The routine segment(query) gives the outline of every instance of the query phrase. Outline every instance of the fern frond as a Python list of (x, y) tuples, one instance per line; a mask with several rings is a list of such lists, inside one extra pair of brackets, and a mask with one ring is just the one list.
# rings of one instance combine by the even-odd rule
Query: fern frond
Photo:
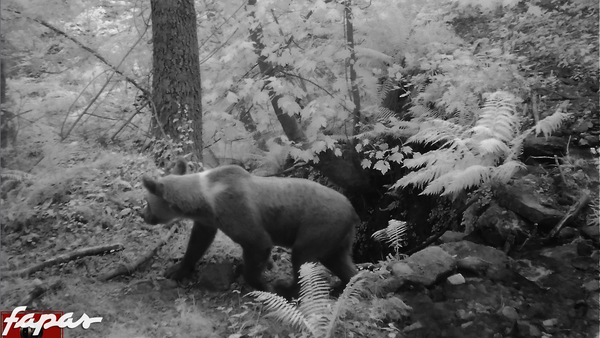
[[(451, 195), (455, 197), (462, 191), (488, 183), (493, 180), (507, 182), (523, 164), (517, 160), (525, 138), (535, 132), (542, 132), (546, 135), (557, 128), (566, 115), (562, 111), (567, 107), (564, 102), (554, 115), (543, 120), (532, 128), (520, 133), (520, 120), (515, 108), (515, 97), (509, 92), (496, 92), (489, 95), (474, 126), (467, 129), (458, 124), (437, 119), (423, 123), (423, 128), (408, 141), (430, 144), (444, 142), (438, 149), (424, 154), (415, 154), (413, 158), (404, 160), (404, 166), (409, 169), (416, 170), (399, 179), (391, 188), (395, 189), (412, 185), (418, 188), (425, 187), (422, 194)], [(428, 90), (427, 95), (436, 94)], [(423, 93), (423, 100), (428, 99)]]
[(492, 170), (492, 177), (500, 182), (504, 183), (508, 182), (517, 171), (521, 169), (525, 169), (526, 167), (522, 162), (514, 160), (510, 160), (497, 167)]
[(0, 173), (0, 178), (3, 180), (15, 180), (19, 182), (28, 181), (33, 181), (35, 178), (35, 176), (26, 172), (21, 171), (19, 170), (3, 169)]
[(301, 287), (299, 300), (300, 302), (300, 306), (299, 310), (307, 316), (316, 315), (321, 315), (329, 312), (328, 309), (330, 304), (329, 295), (329, 285), (323, 278), (323, 269), (315, 263), (310, 262), (302, 265), (299, 272), (300, 279), (299, 282)]
[(419, 189), (421, 189), (426, 185), (438, 178), (448, 173), (451, 167), (439, 165), (433, 165), (426, 168), (420, 170), (416, 172), (412, 172), (406, 175), (397, 181), (394, 185), (394, 187), (406, 187), (412, 185)]
[(447, 188), (448, 183), (453, 181), (455, 174), (456, 176), (456, 171), (452, 171), (444, 174), (430, 181), (430, 182), (425, 188), (422, 193), (426, 195), (442, 195)]
[(377, 110), (377, 120), (380, 121), (386, 121), (392, 117), (395, 116), (395, 112), (394, 111), (384, 107), (378, 107)]
[(457, 137), (461, 134), (463, 127), (448, 121), (441, 120), (439, 119), (435, 119), (423, 124), (422, 129), (415, 135), (408, 139), (408, 142), (420, 143), (429, 144), (433, 144), (442, 141), (446, 141)]
[[(486, 127), (491, 133), (490, 137), (497, 138), (505, 142), (510, 141), (518, 131), (519, 120), (515, 112), (515, 98), (513, 94), (505, 92), (497, 92), (490, 94), (482, 108), (481, 113), (476, 123), (476, 127)], [(482, 130), (481, 128), (475, 130)]]
[(397, 253), (403, 245), (406, 239), (406, 235), (407, 229), (406, 222), (398, 220), (392, 219), (388, 221), (388, 225), (386, 228), (376, 231), (372, 234), (372, 238), (378, 241), (383, 242), (387, 242)]
[(325, 337), (332, 337), (334, 329), (338, 319), (345, 309), (349, 307), (348, 303), (356, 302), (363, 288), (364, 281), (363, 276), (368, 272), (362, 271), (356, 275), (352, 277), (346, 286), (343, 292), (340, 296), (335, 304), (328, 327), (327, 326)]
[(437, 118), (439, 117), (437, 112), (430, 108), (426, 106), (422, 105), (419, 104), (414, 106), (409, 109), (409, 111), (415, 118), (423, 120), (423, 119), (434, 116), (433, 117)]
[(538, 135), (541, 133), (546, 137), (550, 136), (562, 123), (564, 119), (565, 119), (570, 115), (566, 113), (563, 113), (561, 108), (564, 104), (565, 107), (567, 105), (563, 103), (559, 107), (555, 113), (541, 120), (534, 126), (535, 130), (535, 134)]
[(482, 154), (493, 154), (497, 156), (503, 156), (509, 153), (510, 149), (507, 144), (498, 139), (494, 138), (483, 139), (479, 144), (479, 147)]
[(390, 92), (397, 88), (397, 81), (391, 78), (387, 77), (381, 85), (379, 85), (378, 90), (378, 94), (377, 94), (379, 102), (381, 103), (385, 99), (389, 92)]
[(491, 180), (492, 175), (491, 171), (491, 167), (479, 165), (472, 165), (462, 171), (458, 171), (454, 174), (450, 183), (446, 185), (443, 195), (456, 194), (463, 190), (478, 186)]
[(247, 294), (250, 296), (256, 297), (257, 300), (265, 305), (266, 309), (271, 312), (267, 315), (275, 318), (275, 319), (301, 330), (307, 330), (309, 329), (304, 315), (291, 303), (281, 296), (272, 293), (261, 291), (254, 291)]

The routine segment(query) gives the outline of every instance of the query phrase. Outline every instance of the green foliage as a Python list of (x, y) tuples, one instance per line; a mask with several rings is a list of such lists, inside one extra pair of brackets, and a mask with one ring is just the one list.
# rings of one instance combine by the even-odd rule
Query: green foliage
[[(383, 143), (378, 136), (388, 133), (410, 135), (415, 126), (434, 117), (460, 125), (467, 125), (477, 121), (483, 94), (500, 88), (524, 97), (545, 79), (538, 76), (522, 77), (522, 68), (546, 56), (556, 58), (560, 64), (585, 64), (583, 71), (597, 71), (596, 21), (588, 19), (598, 13), (592, 1), (557, 4), (527, 3), (524, 11), (513, 2), (491, 0), (474, 3), (470, 1), (412, 1), (383, 1), (353, 8), (357, 61), (355, 65), (364, 118), (359, 150), (364, 156), (363, 167), (376, 169), (384, 174), (410, 154), (410, 148)], [(289, 153), (300, 161), (316, 160), (316, 154), (329, 149), (341, 156), (339, 141), (350, 141), (353, 122), (349, 114), (353, 110), (346, 73), (348, 58), (344, 30), (334, 18), (341, 18), (343, 5), (333, 2), (258, 2), (252, 18), (245, 6), (225, 1), (217, 3), (198, 3), (200, 52), (202, 61), (204, 122), (203, 141), (216, 157), (243, 160), (246, 154), (258, 155), (253, 160), (260, 160), (262, 142), (282, 134), (281, 126), (271, 111), (270, 90), (280, 96), (278, 103), (286, 113), (298, 117), (308, 139), (306, 144), (293, 146)], [(146, 107), (138, 114), (131, 114), (130, 107), (140, 108), (139, 95), (121, 78), (112, 77), (110, 67), (117, 68), (130, 78), (148, 87), (151, 61), (147, 30), (148, 4), (124, 3), (82, 4), (60, 3), (50, 14), (41, 1), (10, 0), (5, 8), (21, 12), (2, 12), (14, 77), (28, 76), (10, 84), (12, 92), (31, 101), (20, 101), (24, 108), (38, 111), (40, 106), (53, 127), (68, 127), (77, 121), (75, 136), (95, 140), (114, 140), (117, 135), (125, 140), (141, 136), (152, 116)], [(396, 112), (381, 106), (383, 98), (401, 81), (410, 82), (414, 89), (410, 111), (414, 120), (411, 125), (390, 119)], [(472, 21), (484, 17), (488, 22), (490, 36), (480, 38), (473, 43), (463, 40), (452, 25), (458, 20)], [(248, 33), (258, 23), (262, 28), (263, 54), (273, 66), (273, 73), (264, 78), (253, 69), (258, 59)], [(71, 41), (24, 17), (37, 18), (45, 19), (104, 58), (111, 67), (95, 58)], [(109, 85), (86, 111), (89, 102), (108, 80)], [(171, 147), (184, 149), (190, 140), (176, 140)], [(122, 134), (116, 131), (131, 117)]]
[(523, 53), (529, 55), (537, 63), (544, 63), (548, 60), (555, 60), (558, 66), (579, 69), (586, 76), (598, 77), (598, 28), (597, 19), (599, 10), (597, 1), (589, 0), (577, 1), (551, 2), (534, 2), (525, 4), (527, 11), (509, 11), (501, 20), (493, 21), (490, 32), (501, 26), (505, 28), (501, 34), (512, 45)]
[(300, 273), (300, 282), (301, 288), (299, 302), (299, 306), (289, 302), (284, 298), (272, 293), (259, 291), (250, 292), (248, 295), (255, 297), (270, 311), (268, 315), (273, 317), (297, 329), (310, 333), (313, 338), (332, 337), (338, 320), (351, 305), (348, 303), (356, 302), (361, 292), (363, 283), (361, 272), (352, 278), (337, 301), (333, 302), (329, 297), (329, 286), (322, 276), (323, 270), (314, 263), (306, 263), (301, 266)]
[(412, 142), (436, 145), (437, 149), (423, 154), (415, 153), (413, 158), (403, 162), (407, 168), (415, 170), (396, 182), (394, 188), (405, 187), (412, 185), (423, 189), (423, 194), (456, 196), (465, 190), (494, 182), (507, 182), (523, 165), (517, 158), (525, 137), (533, 133), (541, 132), (546, 136), (557, 127), (567, 115), (560, 110), (540, 122), (531, 128), (519, 134), (520, 119), (515, 109), (515, 98), (511, 93), (497, 92), (489, 95), (474, 127), (464, 126), (444, 120), (435, 119), (423, 125), (422, 130), (408, 140)]

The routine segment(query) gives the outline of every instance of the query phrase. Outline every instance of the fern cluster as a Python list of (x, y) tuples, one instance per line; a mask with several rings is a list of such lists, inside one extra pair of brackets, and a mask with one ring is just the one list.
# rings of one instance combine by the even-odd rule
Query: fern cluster
[(299, 305), (288, 301), (284, 298), (272, 293), (261, 291), (255, 291), (248, 294), (264, 304), (270, 316), (304, 332), (308, 332), (312, 337), (319, 338), (332, 337), (337, 321), (348, 307), (348, 303), (356, 301), (362, 289), (362, 272), (352, 278), (337, 301), (329, 299), (329, 284), (323, 279), (322, 270), (316, 263), (304, 263), (300, 269), (300, 297), (298, 301)]
[(543, 133), (546, 137), (558, 127), (567, 115), (560, 107), (556, 113), (540, 121), (536, 125), (522, 133), (519, 132), (520, 118), (516, 111), (514, 95), (506, 92), (496, 92), (489, 95), (474, 126), (464, 126), (448, 121), (436, 119), (423, 124), (421, 130), (409, 139), (409, 142), (435, 145), (437, 149), (423, 154), (415, 153), (413, 158), (404, 161), (405, 166), (416, 171), (408, 174), (396, 182), (393, 187), (402, 188), (411, 185), (424, 189), (422, 194), (455, 196), (464, 190), (492, 182), (507, 182), (517, 170), (524, 166), (518, 159), (524, 139), (531, 134)]

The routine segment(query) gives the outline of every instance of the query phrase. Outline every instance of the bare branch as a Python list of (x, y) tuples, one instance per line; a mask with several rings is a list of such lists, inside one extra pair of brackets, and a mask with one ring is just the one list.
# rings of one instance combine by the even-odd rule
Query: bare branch
[(147, 96), (150, 97), (151, 94), (150, 91), (144, 88), (133, 79), (129, 77), (112, 65), (102, 56), (94, 50), (88, 47), (76, 39), (60, 29), (41, 19), (35, 18), (30, 17), (18, 11), (10, 9), (4, 9), (6, 10), (22, 16), (28, 19), (38, 23), (46, 27), (59, 34), (72, 41), (80, 47), (88, 52), (94, 56), (101, 61), (120, 75), (137, 88)]
[(34, 266), (20, 270), (4, 272), (2, 277), (9, 277), (14, 276), (25, 277), (30, 275), (33, 273), (50, 266), (66, 262), (87, 256), (98, 255), (124, 250), (124, 245), (117, 243), (117, 244), (105, 245), (90, 247), (59, 255)]
[(175, 222), (171, 227), (169, 231), (166, 236), (159, 241), (154, 247), (136, 260), (130, 264), (121, 264), (115, 269), (98, 277), (98, 280), (102, 281), (106, 281), (115, 277), (122, 275), (129, 275), (136, 270), (143, 264), (147, 261), (151, 259), (156, 253), (169, 239), (173, 235), (177, 228), (177, 224), (180, 222)]

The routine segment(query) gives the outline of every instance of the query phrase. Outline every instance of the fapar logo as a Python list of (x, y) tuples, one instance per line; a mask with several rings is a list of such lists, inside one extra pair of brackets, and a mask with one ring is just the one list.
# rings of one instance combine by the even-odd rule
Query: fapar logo
[(31, 338), (36, 337), (43, 338), (63, 338), (63, 328), (75, 328), (81, 325), (84, 329), (88, 329), (92, 323), (100, 323), (103, 317), (89, 317), (84, 313), (78, 321), (72, 321), (73, 313), (71, 312), (65, 314), (61, 311), (27, 311), (25, 306), (15, 308), (12, 312), (6, 311), (1, 311), (2, 325), (2, 337), (13, 338)]

